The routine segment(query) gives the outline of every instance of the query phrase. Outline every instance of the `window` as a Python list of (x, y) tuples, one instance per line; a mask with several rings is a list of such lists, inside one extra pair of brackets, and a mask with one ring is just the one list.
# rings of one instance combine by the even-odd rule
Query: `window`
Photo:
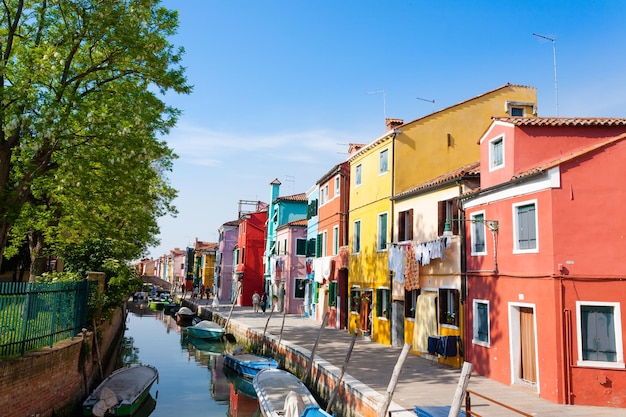
[(354, 222), (353, 237), (353, 253), (360, 253), (360, 234), (361, 224), (360, 220)]
[(341, 177), (337, 176), (334, 181), (334, 195), (337, 196), (340, 194), (340, 178)]
[(337, 291), (337, 282), (335, 281), (330, 281), (329, 283), (328, 302), (328, 306), (332, 307), (336, 307)]
[(307, 210), (307, 220), (308, 220), (318, 215), (318, 201), (319, 200), (315, 199), (309, 202)]
[(294, 298), (297, 299), (302, 299), (305, 297), (305, 293), (306, 279), (304, 278), (297, 278), (295, 279)]
[(325, 229), (325, 231), (323, 231), (323, 238), (322, 245), (321, 256), (327, 256), (327, 251), (328, 237), (328, 233)]
[(537, 236), (537, 217), (536, 204), (534, 203), (524, 203), (513, 206), (514, 212), (514, 240), (515, 248), (514, 252), (536, 252), (538, 247)]
[(391, 313), (390, 294), (390, 290), (387, 288), (380, 288), (376, 290), (376, 316), (381, 317), (390, 318)]
[(338, 226), (334, 226), (333, 229), (333, 244), (332, 255), (336, 255), (338, 254), (339, 240), (339, 230)]
[(296, 239), (296, 255), (306, 256), (307, 254), (307, 240), (305, 239)]
[(387, 172), (388, 172), (388, 149), (385, 149), (380, 152), (379, 157), (379, 174), (383, 174)]
[(245, 247), (242, 247), (241, 252), (241, 263), (245, 263)]
[(577, 301), (577, 324), (578, 346), (578, 366), (586, 366), (624, 368), (621, 326), (620, 304), (608, 302), (591, 302)]
[(378, 215), (378, 226), (377, 249), (379, 251), (383, 251), (387, 249), (387, 213), (382, 213)]
[(312, 238), (308, 240), (307, 239), (306, 256), (309, 257), (314, 257), (316, 256), (317, 240), (316, 238)]
[(413, 239), (413, 208), (405, 211), (399, 212), (398, 221), (398, 242), (409, 241)]
[(359, 290), (357, 286), (357, 289), (351, 289), (350, 294), (350, 311), (352, 312), (356, 312), (356, 313), (360, 312), (361, 297), (361, 293), (360, 288)]
[(503, 167), (504, 163), (504, 143), (503, 136), (501, 136), (489, 142), (489, 152), (490, 170), (497, 169)]
[(510, 115), (514, 117), (520, 117), (524, 116), (524, 108), (520, 107), (511, 107), (510, 111)]
[(458, 218), (457, 211), (457, 198), (447, 200), (441, 201), (438, 202), (438, 235), (441, 236), (444, 234), (446, 223), (448, 220), (453, 235), (459, 235), (459, 224), (458, 220), (453, 220)]
[(284, 239), (284, 243), (283, 248), (285, 256), (287, 253), (288, 255), (288, 248), (287, 239)]
[(356, 186), (361, 185), (362, 181), (362, 166), (363, 165), (359, 164), (355, 167), (355, 184)]
[(405, 291), (405, 317), (415, 319), (417, 299), (420, 293), (420, 289), (415, 289), (417, 290)]
[(439, 289), (439, 323), (459, 327), (459, 291), (456, 289)]
[(473, 255), (486, 254), (485, 235), (485, 225), (484, 221), (485, 219), (484, 212), (479, 213), (475, 213), (470, 216), (471, 220), (471, 254)]
[(323, 236), (322, 234), (318, 234), (316, 240), (316, 252), (315, 256), (318, 257), (318, 258), (323, 256)]
[(475, 299), (473, 302), (473, 343), (487, 347), (490, 345), (490, 336), (489, 305), (489, 300), (481, 300)]

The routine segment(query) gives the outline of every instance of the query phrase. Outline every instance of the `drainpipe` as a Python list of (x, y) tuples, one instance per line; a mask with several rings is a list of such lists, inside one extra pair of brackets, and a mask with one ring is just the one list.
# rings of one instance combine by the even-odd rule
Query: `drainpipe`
[[(463, 345), (466, 347), (469, 346), (471, 340), (468, 329), (467, 321), (470, 316), (469, 313), (470, 308), (467, 302), (468, 287), (467, 278), (466, 240), (466, 225), (465, 218), (466, 220), (465, 211), (461, 204), (457, 204), (458, 211), (458, 215), (461, 220), (461, 225), (459, 225), (460, 237), (460, 249), (461, 257), (460, 261), (461, 283), (461, 300), (464, 311), (464, 315), (462, 324), (463, 326)], [(462, 195), (462, 183), (458, 181), (459, 195)], [(468, 361), (467, 354), (469, 350), (466, 348), (464, 350), (464, 360)]]
[[(391, 197), (393, 197), (395, 193), (395, 141), (396, 137), (401, 131), (397, 128), (393, 130), (391, 142)], [(389, 324), (390, 324), (390, 346), (393, 346), (393, 331), (395, 327), (394, 324), (396, 322), (395, 318), (398, 314), (394, 314), (393, 289), (393, 273), (389, 272), (390, 304), (391, 312)], [(394, 218), (394, 206), (395, 204), (393, 198), (390, 198), (391, 205), (390, 220), (391, 239), (393, 242)]]

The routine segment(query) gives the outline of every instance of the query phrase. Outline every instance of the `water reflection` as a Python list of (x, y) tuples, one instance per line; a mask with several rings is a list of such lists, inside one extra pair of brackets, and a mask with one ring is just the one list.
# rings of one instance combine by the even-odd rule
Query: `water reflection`
[(161, 417), (223, 416), (244, 417), (261, 417), (256, 396), (250, 382), (236, 375), (228, 374), (228, 368), (224, 368), (221, 353), (229, 346), (222, 342), (210, 342), (187, 335), (185, 328), (176, 323), (176, 319), (162, 310), (151, 310), (146, 303), (129, 302), (126, 329), (119, 360), (122, 367), (131, 364), (151, 364), (159, 369), (159, 383), (153, 386), (149, 403), (144, 404), (147, 412), (140, 416)]

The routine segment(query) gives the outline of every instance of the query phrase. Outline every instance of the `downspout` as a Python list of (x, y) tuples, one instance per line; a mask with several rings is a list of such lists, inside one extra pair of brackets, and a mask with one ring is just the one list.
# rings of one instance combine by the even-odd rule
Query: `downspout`
[[(459, 228), (460, 232), (460, 249), (461, 257), (460, 261), (461, 283), (461, 302), (463, 306), (464, 315), (462, 324), (463, 328), (462, 332), (463, 336), (463, 346), (469, 346), (470, 338), (468, 334), (468, 328), (467, 321), (470, 316), (469, 313), (469, 307), (467, 303), (468, 288), (467, 281), (467, 270), (466, 247), (466, 232), (465, 211), (461, 204), (457, 204), (458, 212), (457, 214), (461, 220), (461, 224)], [(462, 184), (460, 180), (458, 183), (459, 195), (462, 195)], [(464, 360), (468, 360), (467, 355), (469, 350), (465, 347), (464, 352)]]
[[(395, 203), (393, 198), (395, 194), (395, 141), (396, 137), (400, 131), (399, 129), (394, 129), (391, 141), (391, 196), (390, 200), (391, 204), (390, 223), (391, 236), (391, 241), (394, 241), (393, 231), (395, 230), (394, 225), (394, 209)], [(390, 304), (391, 309), (390, 326), (390, 332), (389, 336), (390, 346), (393, 346), (393, 333), (395, 319), (399, 314), (394, 314), (393, 289), (393, 274), (390, 270), (389, 274)]]

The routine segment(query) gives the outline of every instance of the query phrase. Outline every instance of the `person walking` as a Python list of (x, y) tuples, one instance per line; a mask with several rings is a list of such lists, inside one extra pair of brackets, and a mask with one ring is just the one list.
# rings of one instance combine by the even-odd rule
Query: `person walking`
[(261, 297), (260, 304), (262, 312), (264, 313), (266, 312), (267, 294), (268, 293), (264, 292), (263, 293)]
[(200, 287), (200, 299), (202, 300), (204, 296), (205, 290), (205, 286), (203, 283)]
[(253, 312), (258, 313), (260, 298), (260, 296), (257, 291), (254, 291), (254, 293), (252, 297), (253, 311)]

